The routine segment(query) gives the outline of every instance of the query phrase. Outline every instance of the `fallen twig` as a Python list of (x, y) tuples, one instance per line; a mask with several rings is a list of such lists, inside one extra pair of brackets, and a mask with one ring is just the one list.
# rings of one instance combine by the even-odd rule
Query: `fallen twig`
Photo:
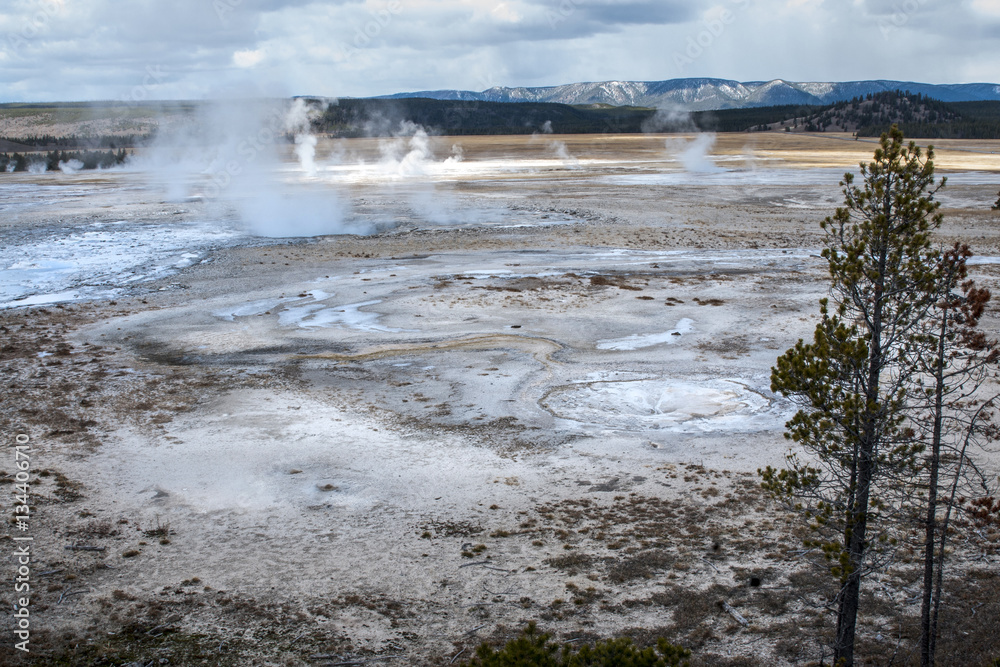
[(749, 625), (749, 621), (743, 616), (733, 607), (726, 601), (722, 601), (721, 604), (723, 609), (728, 613), (739, 623), (744, 627), (747, 627)]
[(457, 659), (463, 654), (464, 654), (466, 650), (464, 647), (462, 650), (453, 657), (449, 663), (450, 666), (450, 664), (454, 664)]
[(76, 545), (68, 545), (64, 547), (65, 550), (78, 551), (94, 551), (103, 552), (106, 548), (102, 546)]
[(172, 624), (168, 622), (157, 626), (153, 628), (146, 632), (147, 635), (156, 636), (160, 636), (158, 635), (153, 635), (154, 632), (159, 629), (164, 628)]
[(511, 585), (506, 591), (502, 592), (496, 592), (489, 589), (484, 583), (482, 587), (484, 591), (492, 595), (497, 596), (506, 596), (510, 594), (514, 589), (516, 585)]
[(56, 574), (63, 572), (66, 568), (58, 568), (60, 569), (52, 570), (40, 573), (36, 576), (46, 576)]
[(462, 568), (478, 565), (486, 565), (490, 562), (486, 560), (483, 561), (471, 562), (460, 565), (459, 567)]
[(486, 624), (482, 624), (482, 625), (476, 627), (471, 630), (466, 632), (463, 636), (467, 636), (472, 634), (486, 626)]
[(700, 559), (710, 565), (710, 567), (718, 573), (721, 573), (719, 569), (712, 563), (708, 559), (704, 557)]
[(369, 663), (403, 658), (403, 656), (397, 655), (392, 656), (386, 656), (360, 660), (353, 660), (333, 663), (329, 663), (327, 667), (345, 667), (357, 665), (361, 665)]
[(89, 589), (82, 589), (78, 591), (73, 591), (72, 589), (68, 589), (63, 591), (58, 599), (57, 604), (61, 604), (63, 600), (72, 596), (84, 593), (89, 592)]
[(887, 598), (891, 601), (895, 598), (893, 593), (883, 581), (879, 581), (877, 582), (883, 591)]

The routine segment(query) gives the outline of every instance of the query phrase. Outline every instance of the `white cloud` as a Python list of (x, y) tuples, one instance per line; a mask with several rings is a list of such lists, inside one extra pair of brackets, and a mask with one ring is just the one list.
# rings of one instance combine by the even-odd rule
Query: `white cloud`
[[(232, 9), (220, 17), (212, 0), (133, 1), (109, 0), (4, 0), (0, 19), (0, 101), (80, 99), (120, 99), (144, 83), (151, 68), (164, 74), (148, 89), (160, 97), (197, 97), (236, 86), (252, 86), (286, 94), (373, 95), (408, 90), (451, 88), (480, 90), (496, 85), (542, 85), (610, 79), (660, 80), (690, 75), (737, 79), (839, 80), (883, 78), (941, 83), (968, 80), (1000, 81), (1000, 0), (912, 0), (854, 0), (848, 3), (817, 0), (325, 0), (218, 0)], [(670, 55), (706, 29), (705, 22), (725, 8), (733, 17), (683, 72), (678, 72)], [(52, 8), (44, 22), (32, 22), (41, 7)], [(897, 6), (917, 9), (900, 14)], [(881, 30), (891, 20), (893, 30)]]
[(241, 50), (233, 53), (233, 62), (236, 67), (243, 68), (252, 68), (264, 60), (265, 54), (263, 50)]
[(521, 21), (523, 17), (506, 2), (501, 2), (491, 11), (491, 15), (498, 21), (512, 23), (517, 23)]
[(979, 13), (994, 18), (1000, 18), (1000, 0), (972, 0), (971, 5), (974, 10)]

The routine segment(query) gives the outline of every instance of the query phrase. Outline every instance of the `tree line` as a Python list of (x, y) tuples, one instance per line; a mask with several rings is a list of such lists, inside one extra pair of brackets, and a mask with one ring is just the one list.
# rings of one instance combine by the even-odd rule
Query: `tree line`
[(632, 107), (584, 107), (550, 103), (515, 103), (439, 100), (420, 98), (398, 99), (340, 99), (338, 104), (329, 106), (322, 116), (313, 122), (313, 130), (338, 137), (389, 136), (404, 120), (429, 128), (446, 135), (520, 135), (551, 130), (560, 133), (592, 133), (641, 132), (644, 123), (656, 113), (655, 109)]
[[(896, 90), (870, 94), (826, 106), (782, 107), (768, 107), (756, 110), (747, 109), (716, 113), (726, 113), (730, 122), (718, 131), (760, 131), (849, 132), (859, 137), (878, 137), (895, 125), (907, 136), (925, 138), (992, 139), (1000, 138), (1000, 102), (992, 101), (947, 103), (919, 94)], [(787, 107), (788, 113), (768, 118), (772, 111), (779, 112)]]
[(657, 109), (641, 107), (616, 107), (605, 105), (573, 105), (529, 102), (519, 103), (403, 98), (399, 99), (341, 99), (312, 124), (315, 131), (339, 137), (389, 136), (404, 121), (413, 122), (446, 135), (522, 135), (545, 131), (546, 126), (556, 133), (568, 134), (715, 131), (720, 132), (744, 132), (762, 124), (775, 123), (788, 118), (812, 113), (821, 107), (805, 105), (790, 105), (694, 112), (665, 120)]
[(41, 149), (85, 149), (89, 150), (102, 149), (116, 150), (122, 148), (131, 148), (149, 141), (151, 135), (119, 135), (81, 136), (73, 135), (63, 136), (41, 135), (34, 135), (27, 137), (0, 137), (0, 142)]
[(925, 96), (904, 91), (887, 91), (858, 97), (826, 106), (792, 105), (699, 111), (666, 117), (656, 109), (640, 107), (616, 107), (605, 105), (573, 105), (529, 102), (517, 103), (415, 98), (389, 99), (342, 99), (312, 123), (314, 131), (339, 137), (388, 136), (404, 121), (410, 121), (446, 135), (518, 135), (545, 131), (546, 126), (556, 133), (572, 134), (711, 131), (720, 132), (745, 132), (800, 129), (807, 132), (848, 131), (861, 136), (879, 136), (895, 124), (908, 136), (936, 138), (1000, 138), (1000, 102), (945, 103)]
[(0, 154), (0, 173), (24, 172), (36, 169), (47, 171), (54, 171), (60, 169), (60, 165), (70, 164), (76, 169), (106, 169), (124, 164), (130, 155), (126, 149), (122, 148), (117, 151), (61, 151), (57, 150), (44, 153), (4, 153)]
[(879, 137), (895, 124), (906, 136), (923, 138), (1000, 139), (1000, 102), (947, 103), (922, 95), (899, 90), (869, 94), (833, 104), (806, 115), (785, 119), (782, 125), (787, 126), (790, 119), (793, 128), (802, 127), (805, 132), (821, 132), (832, 131), (851, 132), (860, 137)]
[[(901, 91), (886, 91), (825, 106), (787, 105), (689, 112), (667, 118), (657, 109), (642, 107), (521, 102), (516, 103), (414, 98), (388, 99), (342, 99), (313, 121), (313, 131), (339, 137), (389, 136), (398, 129), (400, 123), (407, 120), (446, 135), (525, 135), (548, 131), (569, 134), (715, 131), (727, 133), (782, 130), (827, 131), (849, 131), (861, 136), (879, 136), (895, 123), (907, 136), (937, 138), (1000, 138), (1000, 102), (945, 103), (925, 96)], [(40, 136), (0, 138), (0, 150), (30, 152), (29, 147), (40, 150), (63, 149), (89, 150), (130, 148), (148, 144), (155, 133), (124, 136)]]

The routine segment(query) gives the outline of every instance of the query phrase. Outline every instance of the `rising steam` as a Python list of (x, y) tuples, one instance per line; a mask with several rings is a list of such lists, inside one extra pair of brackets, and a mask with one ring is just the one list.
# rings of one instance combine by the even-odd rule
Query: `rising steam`
[[(311, 131), (311, 121), (335, 101), (307, 101), (301, 98), (290, 102), (225, 101), (202, 105), (194, 121), (165, 134), (147, 157), (137, 162), (162, 180), (168, 200), (201, 199), (212, 207), (236, 212), (245, 228), (252, 234), (270, 237), (292, 237), (371, 232), (370, 228), (347, 223), (348, 210), (334, 184), (317, 182), (316, 138)], [(289, 140), (294, 143), (293, 151), (298, 160), (299, 170), (290, 174), (282, 172), (282, 155)]]
[(315, 158), (317, 139), (311, 131), (312, 119), (319, 114), (320, 110), (315, 106), (309, 106), (303, 98), (297, 98), (285, 117), (285, 128), (287, 133), (294, 135), (295, 149), (294, 151), (304, 172), (310, 177), (315, 177), (317, 172)]
[(531, 136), (531, 142), (540, 140), (543, 135), (547, 136), (544, 140), (548, 151), (555, 157), (563, 161), (564, 166), (570, 169), (581, 169), (580, 163), (570, 152), (565, 142), (548, 137), (553, 134), (553, 126), (551, 120), (546, 120), (541, 127), (540, 132), (534, 132)]
[(645, 133), (698, 133), (693, 140), (687, 141), (677, 138), (666, 138), (665, 147), (669, 154), (675, 155), (688, 173), (714, 173), (722, 171), (709, 155), (716, 142), (716, 134), (712, 132), (702, 132), (694, 121), (689, 111), (677, 106), (669, 106), (656, 109), (656, 113), (644, 123), (642, 128)]
[(716, 133), (701, 133), (685, 145), (678, 157), (688, 172), (695, 173), (711, 173), (723, 171), (712, 159), (709, 154), (716, 141)]
[(380, 141), (379, 147), (382, 159), (380, 165), (384, 174), (391, 177), (405, 178), (425, 175), (428, 165), (433, 159), (434, 155), (430, 145), (429, 136), (425, 128), (410, 121), (402, 121), (398, 130), (392, 138)]

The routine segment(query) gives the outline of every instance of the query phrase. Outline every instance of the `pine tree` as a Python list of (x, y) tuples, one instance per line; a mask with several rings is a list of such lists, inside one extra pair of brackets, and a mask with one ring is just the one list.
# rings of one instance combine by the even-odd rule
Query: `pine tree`
[(997, 439), (997, 428), (993, 421), (994, 397), (983, 395), (987, 382), (994, 380), (1000, 352), (997, 341), (990, 339), (977, 327), (992, 296), (989, 291), (968, 278), (967, 259), (973, 255), (967, 246), (958, 243), (942, 254), (938, 268), (937, 298), (924, 323), (924, 333), (912, 363), (918, 368), (917, 382), (911, 394), (916, 406), (914, 425), (923, 432), (920, 439), (928, 443), (922, 470), (922, 493), (917, 497), (915, 525), (922, 527), (923, 572), (920, 650), (922, 667), (935, 665), (937, 631), (950, 521), (958, 508), (958, 491), (970, 483), (972, 488), (988, 489), (992, 485), (971, 456), (970, 448)]
[(788, 454), (786, 470), (761, 470), (763, 488), (801, 511), (815, 532), (810, 544), (822, 550), (841, 586), (837, 598), (837, 627), (834, 654), (836, 664), (852, 667), (862, 579), (891, 561), (895, 547), (907, 528), (910, 483), (920, 470), (922, 447), (906, 418), (907, 398), (918, 370), (912, 362), (921, 343), (921, 324), (934, 304), (940, 255), (931, 245), (931, 234), (943, 221), (933, 195), (941, 185), (935, 185), (932, 148), (925, 155), (914, 143), (907, 144), (896, 126), (882, 137), (871, 164), (861, 165), (862, 187), (854, 186), (853, 173), (844, 175), (845, 206), (821, 224), (827, 238), (823, 256), (828, 262), (832, 297), (821, 301), (821, 318), (810, 344), (802, 341), (779, 358), (772, 372), (772, 390), (793, 398), (801, 408), (786, 425), (786, 437), (800, 445), (812, 460), (802, 461), (795, 452)]

